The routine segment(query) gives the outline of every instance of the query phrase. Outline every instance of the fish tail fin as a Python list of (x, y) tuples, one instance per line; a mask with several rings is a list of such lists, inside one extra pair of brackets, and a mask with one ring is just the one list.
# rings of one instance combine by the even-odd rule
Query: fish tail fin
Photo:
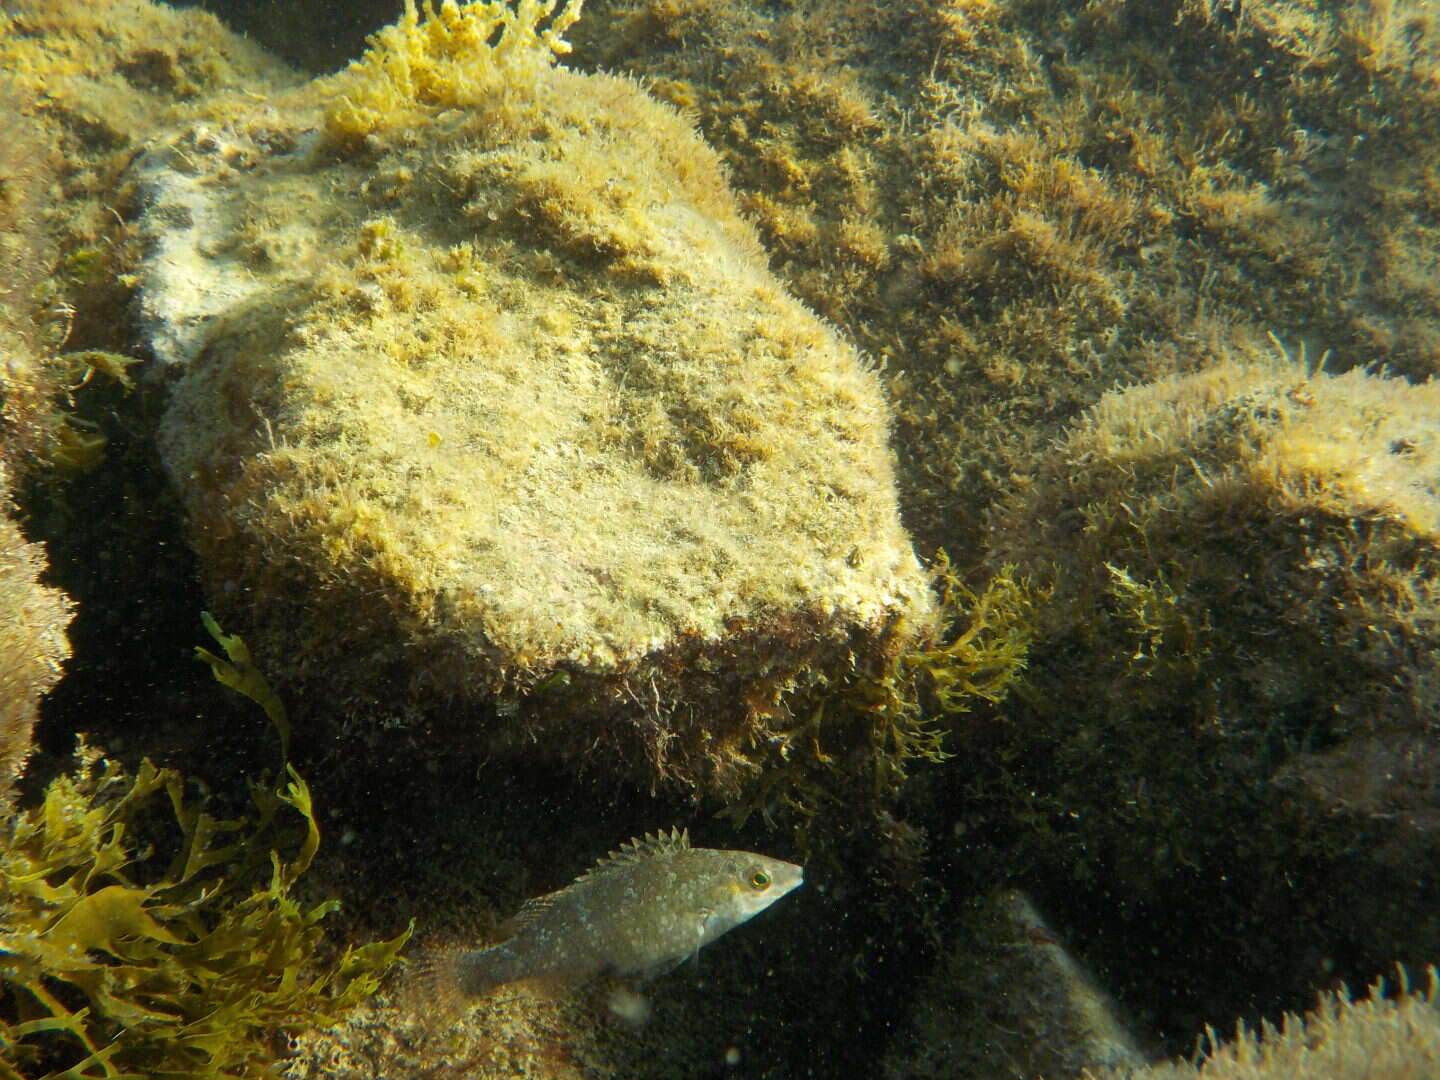
[(414, 963), (410, 976), (406, 1003), (411, 1010), (425, 1016), (433, 1024), (449, 1025), (480, 997), (505, 980), (495, 973), (491, 955), (495, 949), (467, 949), (461, 946), (440, 946), (426, 950)]

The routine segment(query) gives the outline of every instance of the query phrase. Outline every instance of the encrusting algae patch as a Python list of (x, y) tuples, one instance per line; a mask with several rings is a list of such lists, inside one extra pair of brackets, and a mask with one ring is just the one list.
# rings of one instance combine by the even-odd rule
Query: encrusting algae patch
[(160, 144), (136, 165), (149, 205), (141, 309), (155, 351), (177, 374), (161, 448), (189, 510), (195, 543), (221, 608), (244, 596), (249, 637), (276, 675), (312, 684), (338, 714), (357, 708), (448, 725), (479, 745), (586, 758), (638, 779), (733, 793), (751, 769), (786, 696), (888, 661), (930, 623), (931, 596), (897, 515), (886, 409), (875, 374), (858, 353), (775, 281), (713, 155), (681, 114), (620, 77), (577, 74), (553, 64), (579, 6), (446, 3), (423, 14), (412, 5), (351, 69), (210, 128), (190, 127)]

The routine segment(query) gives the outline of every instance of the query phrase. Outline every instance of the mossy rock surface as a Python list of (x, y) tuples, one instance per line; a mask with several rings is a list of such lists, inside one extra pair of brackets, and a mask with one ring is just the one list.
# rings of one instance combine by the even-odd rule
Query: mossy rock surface
[(1035, 570), (1055, 586), (1045, 617), (1055, 653), (1082, 649), (1095, 659), (1086, 676), (1068, 668), (1047, 690), (1068, 696), (1095, 681), (1080, 699), (1101, 704), (1111, 716), (1179, 710), (1195, 724), (1223, 730), (1309, 732), (1324, 745), (1351, 734), (1433, 723), (1435, 660), (1440, 628), (1440, 384), (1419, 385), (1358, 371), (1327, 377), (1284, 358), (1222, 361), (1208, 371), (1107, 395), (1059, 449), (1051, 466), (997, 514), (993, 560)]
[[(71, 655), (66, 633), (73, 607), (64, 593), (40, 583), (48, 562), (42, 545), (27, 543), (5, 507), (0, 510), (0, 639), (0, 810), (9, 806), (12, 786), (32, 751), (32, 734), (40, 699), (59, 679), (63, 662)], [(8, 502), (8, 475), (0, 467), (0, 496)]]
[[(1025, 873), (1062, 927), (1084, 929), (1086, 954), (1124, 1003), (1150, 1011), (1153, 1026), (1180, 1053), (1204, 1024), (1304, 1005), (1321, 965), (1336, 978), (1365, 979), (1396, 961), (1423, 966), (1440, 943), (1435, 890), (1437, 661), (1440, 653), (1440, 387), (1354, 370), (1334, 377), (1279, 353), (1216, 357), (1210, 370), (1109, 393), (1055, 449), (1053, 462), (996, 514), (990, 558), (1049, 593), (1037, 614), (1026, 684), (997, 718), (958, 732), (956, 749), (968, 772), (950, 777), (954, 812), (970, 819), (962, 849), (977, 863), (997, 859), (993, 873)], [(1162, 966), (1136, 961), (1148, 940)]]
[(1112, 388), (1203, 369), (1215, 343), (1247, 349), (1269, 332), (1331, 352), (1335, 369), (1379, 364), (1419, 381), (1440, 371), (1440, 298), (1436, 276), (1440, 42), (1432, 5), (1416, 0), (1356, 7), (1301, 0), (913, 0), (786, 5), (746, 0), (593, 0), (574, 32), (576, 63), (646, 78), (656, 93), (695, 111), (701, 131), (721, 155), (780, 275), (797, 295), (887, 363), (906, 519), (922, 554), (941, 546), (967, 572), (985, 541), (983, 510), (1040, 471), (1066, 426)]
[[(279, 678), (313, 678), (329, 703), (415, 715), (444, 709), (451, 726), (489, 747), (508, 743), (608, 761), (638, 777), (733, 789), (786, 693), (890, 655), (927, 623), (931, 597), (897, 515), (884, 400), (865, 359), (777, 284), (725, 184), (719, 164), (681, 115), (620, 78), (574, 74), (534, 56), (550, 43), (458, 49), (457, 25), (438, 17), (396, 28), (357, 69), (213, 129), (187, 128), (141, 161), (151, 252), (142, 289), (145, 320), (157, 353), (181, 371), (161, 437), (164, 457), (189, 509), (195, 542), (217, 596)], [(393, 74), (403, 50), (410, 84)]]

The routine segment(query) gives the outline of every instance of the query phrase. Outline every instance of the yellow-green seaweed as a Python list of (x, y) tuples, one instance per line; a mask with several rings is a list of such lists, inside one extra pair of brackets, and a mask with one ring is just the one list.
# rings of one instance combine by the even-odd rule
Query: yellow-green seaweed
[(1010, 694), (1025, 670), (1038, 610), (1050, 593), (1017, 576), (1013, 567), (1000, 568), (978, 592), (959, 579), (944, 552), (939, 552), (930, 570), (937, 589), (938, 633), (841, 683), (830, 683), (784, 703), (794, 724), (773, 734), (747, 788), (722, 811), (741, 825), (757, 810), (768, 819), (781, 808), (808, 819), (842, 794), (856, 796), (856, 785), (845, 782), (845, 773), (859, 766), (867, 771), (862, 797), (882, 806), (892, 803), (918, 764), (942, 764), (954, 755), (944, 747), (951, 720), (983, 703), (998, 704)]
[[(321, 841), (308, 786), (290, 765), (278, 786), (253, 780), (248, 787), (256, 809), (250, 819), (224, 820), (209, 814), (204, 796), (193, 800), (180, 773), (144, 760), (133, 774), (80, 739), (74, 771), (51, 781), (40, 804), (15, 812), (0, 830), (0, 1079), (249, 1078), (266, 1075), (274, 1034), (326, 1022), (371, 994), (410, 936), (410, 929), (390, 940), (348, 949), (335, 963), (317, 964), (324, 947), (323, 919), (341, 906), (333, 899), (305, 906), (290, 891), (311, 863)], [(284, 712), (238, 637), (224, 635), (207, 615), (206, 625), (235, 664), (198, 650), (220, 680), (259, 702), (285, 737)], [(285, 806), (304, 819), (298, 839), (282, 819)], [(167, 866), (159, 838), (179, 835)]]
[(207, 611), (200, 614), (206, 629), (222, 648), (228, 659), (222, 659), (199, 645), (195, 650), (196, 658), (208, 664), (217, 681), (250, 699), (262, 708), (274, 726), (280, 739), (282, 762), (289, 762), (290, 727), (284, 706), (252, 659), (248, 647), (240, 636), (225, 634), (211, 614)]
[(1045, 600), (1049, 591), (1037, 589), (1016, 575), (1014, 566), (1003, 566), (978, 594), (962, 581), (954, 571), (944, 551), (937, 554), (933, 572), (941, 589), (940, 609), (947, 617), (947, 633), (903, 655), (900, 662), (907, 671), (925, 674), (941, 712), (950, 715), (969, 711), (978, 699), (995, 704), (1003, 699), (1024, 669), (1033, 633), (1032, 622), (1034, 608)]

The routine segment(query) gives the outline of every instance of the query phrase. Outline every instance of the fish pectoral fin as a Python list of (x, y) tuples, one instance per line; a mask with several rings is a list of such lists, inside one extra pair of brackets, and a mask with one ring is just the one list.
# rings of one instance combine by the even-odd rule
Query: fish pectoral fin
[(698, 969), (699, 959), (701, 948), (705, 942), (708, 928), (713, 915), (711, 909), (702, 909), (701, 916), (697, 929), (695, 946), (687, 958), (682, 958), (682, 962), (686, 959), (690, 959), (692, 967)]
[(554, 905), (556, 894), (546, 894), (526, 901), (514, 915), (503, 923), (500, 929), (506, 939), (513, 937), (548, 911)]

